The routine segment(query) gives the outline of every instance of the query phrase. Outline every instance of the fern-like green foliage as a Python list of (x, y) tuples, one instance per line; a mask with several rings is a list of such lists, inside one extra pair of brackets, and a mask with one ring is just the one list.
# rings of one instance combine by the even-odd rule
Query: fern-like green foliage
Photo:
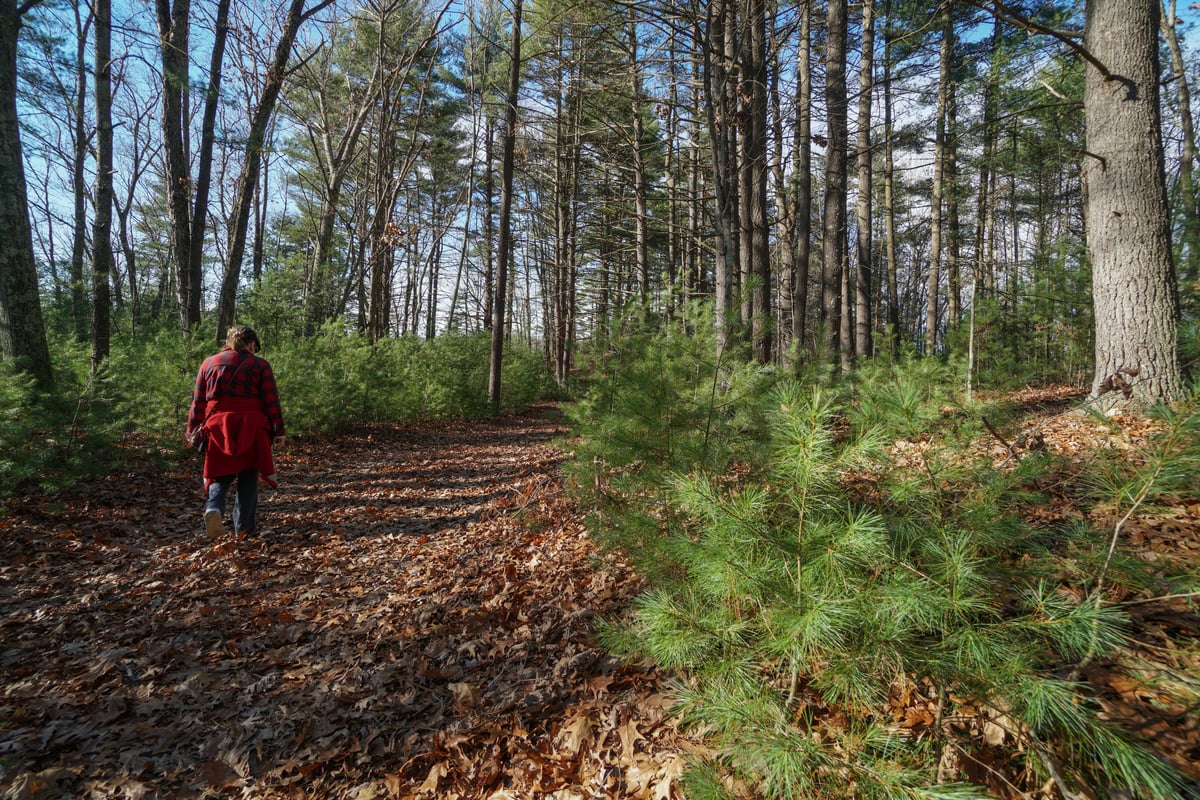
[[(710, 736), (716, 759), (697, 766), (687, 786), (698, 797), (727, 798), (733, 781), (749, 785), (762, 798), (963, 798), (988, 796), (986, 787), (969, 783), (953, 764), (989, 762), (984, 728), (1002, 739), (1030, 791), (1051, 780), (1067, 791), (1105, 792), (1111, 787), (1154, 800), (1178, 797), (1180, 777), (1131, 733), (1104, 719), (1087, 688), (1067, 675), (1071, 666), (1123, 646), (1129, 622), (1121, 607), (1061, 591), (1079, 550), (1105, 548), (1107, 532), (1078, 527), (1049, 536), (1021, 518), (1031, 484), (1050, 463), (1032, 458), (1011, 471), (969, 458), (962, 443), (981, 430), (971, 413), (957, 406), (936, 363), (895, 364), (860, 378), (853, 393), (780, 384), (760, 402), (768, 425), (768, 455), (733, 473), (701, 447), (680, 445), (687, 432), (668, 431), (674, 420), (723, 418), (713, 406), (667, 410), (661, 403), (688, 401), (682, 386), (665, 392), (665, 375), (681, 381), (686, 369), (660, 359), (686, 357), (688, 349), (668, 336), (641, 360), (630, 357), (582, 412), (581, 474), (604, 467), (594, 523), (619, 528), (609, 536), (648, 569), (654, 587), (637, 602), (630, 620), (601, 631), (610, 647), (653, 660), (680, 675), (679, 718)], [(1178, 492), (1199, 451), (1194, 428), (1200, 417), (1196, 403), (1164, 413), (1171, 432), (1150, 447), (1130, 474), (1114, 472), (1104, 491), (1126, 507), (1155, 487)], [(892, 702), (899, 680), (937, 715), (929, 724), (899, 725)], [(710, 360), (704, 374), (726, 387)]]

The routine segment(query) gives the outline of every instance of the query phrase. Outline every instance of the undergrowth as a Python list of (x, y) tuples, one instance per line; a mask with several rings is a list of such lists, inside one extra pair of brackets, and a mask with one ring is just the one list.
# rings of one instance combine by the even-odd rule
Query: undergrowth
[[(106, 471), (133, 455), (176, 458), (184, 452), (183, 434), (197, 370), (202, 360), (217, 351), (213, 330), (206, 328), (187, 336), (165, 327), (157, 331), (144, 329), (132, 340), (125, 331), (114, 331), (111, 354), (97, 374), (91, 371), (89, 346), (68, 336), (50, 335), (57, 388), (52, 396), (39, 394), (28, 377), (0, 362), (0, 501), (34, 483), (50, 489), (84, 474)], [(438, 418), (478, 418), (492, 413), (487, 396), (489, 335), (443, 336), (429, 341), (409, 337), (372, 342), (333, 323), (314, 336), (275, 340), (270, 330), (258, 330), (280, 388), (285, 423), (290, 436), (331, 433), (365, 422), (391, 422)], [(540, 353), (513, 346), (505, 354), (501, 408), (509, 411), (526, 407), (552, 394), (553, 381)]]
[[(1057, 467), (1052, 457), (1033, 454), (1002, 470), (966, 445), (982, 434), (983, 409), (963, 407), (955, 400), (953, 374), (931, 360), (862, 369), (852, 386), (805, 385), (707, 356), (707, 338), (679, 329), (627, 341), (610, 352), (609, 369), (574, 412), (580, 440), (571, 474), (600, 540), (626, 551), (651, 584), (628, 620), (605, 625), (602, 637), (619, 654), (651, 660), (676, 675), (679, 720), (707, 736), (714, 750), (689, 773), (687, 798), (959, 798), (993, 796), (1105, 797), (1114, 792), (1142, 798), (1179, 798), (1182, 778), (1130, 731), (1106, 717), (1079, 673), (1087, 664), (1126, 645), (1131, 621), (1107, 589), (1150, 584), (1145, 571), (1120, 556), (1120, 530), (1073, 524), (1050, 531), (1027, 523), (1023, 512), (1043, 501), (1035, 487)], [(1200, 457), (1200, 403), (1160, 411), (1165, 434), (1138, 459), (1109, 462), (1085, 488), (1093, 502), (1113, 504), (1119, 521), (1164, 492), (1182, 492)]]

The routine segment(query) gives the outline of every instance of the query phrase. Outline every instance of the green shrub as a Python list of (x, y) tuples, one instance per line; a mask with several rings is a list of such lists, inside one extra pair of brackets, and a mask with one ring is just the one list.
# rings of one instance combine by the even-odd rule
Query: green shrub
[[(492, 413), (487, 394), (491, 337), (485, 332), (468, 335), (444, 335), (428, 341), (412, 337), (382, 340), (372, 345), (364, 335), (346, 332), (340, 324), (330, 323), (315, 336), (281, 342), (266, 353), (278, 378), (288, 430), (298, 433), (336, 431), (364, 421), (390, 421), (447, 418), (478, 418)], [(509, 347), (505, 354), (501, 397), (504, 410), (523, 408), (547, 396), (552, 382), (543, 358), (521, 347)]]
[[(952, 399), (936, 361), (862, 370), (851, 411), (843, 411), (847, 398), (827, 389), (783, 385), (761, 406), (769, 420), (769, 452), (758, 468), (732, 472), (697, 448), (673, 448), (617, 434), (634, 429), (644, 438), (672, 417), (657, 405), (641, 406), (629, 398), (664, 397), (647, 393), (609, 391), (609, 414), (637, 419), (601, 419), (594, 399), (585, 406), (576, 475), (596, 474), (596, 460), (671, 457), (672, 462), (626, 470), (631, 479), (592, 486), (593, 524), (615, 526), (601, 537), (628, 549), (652, 583), (627, 622), (606, 625), (603, 639), (618, 652), (655, 662), (679, 675), (679, 717), (711, 738), (717, 758), (697, 766), (688, 786), (696, 797), (729, 798), (722, 776), (731, 773), (764, 798), (988, 797), (987, 780), (972, 768), (990, 762), (1019, 790), (1034, 792), (1046, 781), (1058, 781), (1062, 790), (1091, 793), (1118, 786), (1143, 799), (1178, 797), (1180, 777), (1129, 732), (1108, 719), (1069, 669), (1124, 645), (1129, 621), (1122, 610), (1094, 594), (1083, 601), (1059, 588), (1081, 552), (1110, 553), (1108, 532), (1075, 525), (1069, 552), (1021, 518), (1031, 485), (1050, 465), (1031, 456), (1012, 472), (968, 459), (960, 443), (976, 429)], [(1194, 401), (1187, 411), (1173, 411), (1175, 435), (1158, 446), (1173, 467), (1108, 482), (1104, 493), (1131, 508), (1147, 481), (1170, 488), (1174, 477), (1194, 472), (1200, 416)], [(687, 365), (658, 363), (649, 355), (628, 360), (640, 386), (653, 374), (684, 375)], [(920, 438), (922, 449), (909, 463), (896, 463), (884, 447), (898, 437)], [(926, 709), (931, 718), (901, 723), (905, 708)], [(618, 510), (641, 507), (638, 517)], [(675, 388), (674, 403), (688, 394)]]
[[(39, 396), (26, 376), (14, 372), (9, 364), (0, 365), (0, 498), (35, 478), (48, 485), (64, 482), (81, 473), (106, 469), (133, 449), (145, 453), (182, 452), (184, 431), (199, 363), (218, 350), (210, 320), (188, 337), (168, 325), (142, 328), (132, 340), (126, 326), (114, 327), (110, 356), (96, 375), (92, 375), (90, 345), (53, 330), (49, 336), (57, 388), (52, 396)], [(467, 336), (447, 335), (427, 342), (411, 336), (374, 343), (335, 320), (310, 337), (278, 335), (271, 329), (258, 330), (280, 387), (285, 423), (291, 434), (332, 433), (363, 422), (388, 422), (444, 417), (480, 417), (491, 413), (487, 392), (490, 337), (486, 332)], [(506, 355), (502, 397), (504, 410), (520, 409), (549, 395), (553, 383), (542, 357), (524, 347), (510, 347)]]
[(607, 351), (593, 355), (587, 391), (566, 411), (579, 438), (572, 445), (575, 455), (568, 467), (569, 477), (592, 516), (591, 530), (609, 545), (626, 549), (646, 575), (669, 568), (669, 559), (657, 550), (661, 545), (665, 493), (675, 473), (697, 471), (718, 474), (735, 463), (756, 464), (764, 436), (763, 398), (778, 378), (774, 368), (751, 365), (718, 351), (711, 315), (698, 304), (682, 318), (657, 327), (631, 324), (626, 334), (610, 342)]

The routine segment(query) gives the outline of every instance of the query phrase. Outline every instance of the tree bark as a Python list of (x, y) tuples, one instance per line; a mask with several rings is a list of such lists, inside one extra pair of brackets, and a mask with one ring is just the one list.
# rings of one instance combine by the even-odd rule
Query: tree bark
[(847, 103), (846, 76), (847, 0), (830, 0), (827, 22), (826, 67), (827, 144), (824, 197), (822, 297), (821, 320), (823, 331), (824, 360), (831, 362), (839, 355), (841, 316), (848, 311), (842, 308), (841, 299), (846, 246)]
[(1087, 62), (1084, 100), (1087, 126), (1084, 172), (1088, 197), (1086, 213), (1087, 243), (1092, 266), (1096, 332), (1094, 376), (1091, 395), (1103, 405), (1129, 401), (1140, 405), (1176, 399), (1182, 391), (1177, 345), (1178, 302), (1171, 246), (1159, 105), (1158, 0), (1089, 0), (1086, 11), (1085, 47), (1107, 71), (1106, 75), (1091, 61)]
[(95, 92), (97, 135), (97, 152), (94, 226), (93, 231), (93, 304), (92, 327), (92, 372), (97, 372), (110, 351), (111, 322), (110, 301), (110, 278), (113, 262), (112, 238), (113, 170), (112, 78), (111, 71), (111, 0), (94, 0), (95, 26)]
[(49, 392), (54, 387), (53, 374), (41, 310), (36, 263), (34, 255), (17, 106), (17, 44), (22, 15), (37, 4), (36, 0), (19, 7), (13, 2), (0, 2), (0, 229), (6, 233), (0, 240), (0, 355), (32, 375), (39, 389)]
[(925, 332), (925, 355), (931, 356), (937, 353), (942, 248), (943, 199), (946, 158), (946, 116), (951, 76), (950, 72), (951, 56), (954, 45), (952, 15), (948, 9), (943, 12), (943, 26), (939, 62), (939, 79), (935, 126), (934, 165), (931, 194), (930, 258), (927, 286)]
[(891, 27), (893, 23), (892, 0), (887, 0), (887, 19), (884, 30), (883, 99), (884, 125), (884, 230), (885, 240), (884, 253), (888, 291), (887, 314), (889, 331), (889, 351), (894, 356), (900, 351), (900, 324), (895, 223), (894, 193), (895, 177), (892, 100), (893, 38)]
[(25, 183), (25, 165), (20, 146), (20, 127), (17, 116), (17, 38), (23, 14), (36, 4), (36, 0), (19, 7), (13, 2), (0, 2), (0, 229), (6, 232), (0, 239), (0, 354), (31, 374), (39, 390), (50, 391), (54, 386), (54, 376), (42, 318), (42, 304), (37, 285), (37, 264), (34, 258), (34, 237), (29, 222), (29, 200)]
[(86, 51), (89, 32), (95, 20), (95, 13), (90, 5), (86, 5), (86, 15), (80, 19), (80, 8), (77, 4), (74, 9), (76, 22), (76, 77), (73, 115), (72, 191), (73, 207), (72, 243), (70, 269), (71, 324), (76, 339), (81, 342), (87, 341), (87, 301), (85, 293), (85, 260), (87, 244), (87, 208), (88, 202), (85, 169), (90, 147), (90, 135), (86, 127), (88, 72), (86, 65)]
[(996, 96), (999, 80), (1001, 20), (997, 15), (994, 22), (989, 73), (984, 89), (983, 102), (982, 141), (976, 204), (975, 255), (972, 301), (973, 307), (976, 300), (990, 297), (994, 289), (994, 266), (991, 246), (994, 241), (994, 214), (995, 196), (991, 190), (994, 183), (995, 164), (997, 103)]
[(190, 0), (177, 0), (172, 7), (170, 0), (156, 0), (156, 7), (162, 67), (162, 120), (168, 212), (170, 222), (169, 259), (174, 266), (181, 329), (186, 333), (199, 324), (201, 299), (200, 275), (191, 271), (190, 264), (191, 209), (190, 204), (192, 190), (186, 139)]
[(506, 323), (506, 304), (508, 277), (512, 246), (511, 220), (517, 113), (520, 83), (521, 33), (522, 0), (514, 0), (509, 75), (505, 111), (499, 220), (498, 257), (489, 367), (488, 398), (494, 413), (498, 413), (501, 405), (502, 368)]
[(644, 307), (648, 307), (650, 299), (650, 278), (648, 232), (648, 191), (643, 136), (642, 106), (644, 93), (639, 56), (639, 45), (636, 22), (630, 6), (627, 31), (630, 54), (630, 80), (632, 132), (633, 140), (631, 149), (634, 184), (635, 224), (635, 257), (639, 299)]
[(713, 164), (713, 176), (716, 199), (715, 223), (717, 242), (717, 254), (714, 281), (715, 305), (714, 314), (718, 332), (718, 346), (722, 348), (730, 336), (734, 309), (734, 277), (738, 271), (738, 244), (739, 221), (737, 191), (735, 102), (730, 102), (735, 93), (731, 74), (734, 57), (734, 13), (728, 0), (711, 0), (707, 7), (706, 36), (695, 29), (698, 45), (702, 52), (706, 118)]
[(768, 203), (767, 54), (767, 14), (765, 0), (749, 0), (748, 23), (750, 29), (747, 66), (745, 77), (751, 95), (747, 143), (745, 150), (750, 169), (750, 217), (751, 271), (754, 277), (751, 289), (753, 298), (752, 323), (752, 346), (756, 359), (764, 365), (772, 360), (772, 293), (773, 285), (770, 254), (770, 234), (768, 218)]
[(958, 62), (952, 27), (949, 32), (951, 37), (950, 60), (950, 80), (947, 88), (944, 185), (945, 206), (947, 294), (947, 329), (953, 332), (959, 325), (961, 316), (960, 225), (958, 195), (958, 168), (957, 164), (958, 144), (957, 110)]
[(803, 351), (807, 327), (809, 278), (812, 231), (812, 105), (811, 38), (812, 0), (802, 0), (800, 41), (797, 56), (797, 112), (795, 145), (797, 181), (796, 191), (795, 266), (792, 330), (792, 338), (797, 350), (797, 366), (800, 359), (798, 354)]
[(873, 279), (872, 212), (872, 186), (871, 108), (873, 96), (874, 15), (873, 0), (862, 0), (862, 50), (859, 92), (857, 155), (858, 180), (856, 209), (857, 215), (857, 253), (855, 339), (854, 353), (859, 359), (872, 355), (872, 324), (871, 303)]

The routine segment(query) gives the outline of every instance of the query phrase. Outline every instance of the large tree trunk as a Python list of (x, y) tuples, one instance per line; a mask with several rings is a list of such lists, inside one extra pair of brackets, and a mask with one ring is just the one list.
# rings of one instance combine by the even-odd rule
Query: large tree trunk
[(95, 195), (95, 215), (93, 233), (93, 307), (92, 330), (92, 371), (97, 372), (110, 350), (110, 277), (113, 261), (112, 241), (113, 167), (112, 85), (111, 72), (111, 0), (95, 0), (95, 85), (97, 140), (97, 171)]
[(858, 116), (857, 160), (858, 176), (857, 199), (857, 257), (855, 335), (854, 352), (857, 357), (866, 358), (872, 354), (872, 325), (871, 304), (873, 279), (872, 214), (872, 160), (871, 135), (871, 107), (873, 95), (873, 71), (874, 29), (873, 0), (862, 0), (862, 51)]
[(841, 300), (846, 244), (847, 104), (846, 76), (847, 0), (830, 0), (828, 12), (828, 37), (826, 53), (826, 67), (827, 145), (824, 199), (822, 296), (821, 319), (823, 334), (824, 359), (831, 362), (839, 353), (841, 316), (849, 310), (842, 308)]
[(1086, 11), (1085, 47), (1094, 59), (1087, 63), (1084, 101), (1087, 124), (1085, 164), (1087, 245), (1092, 265), (1096, 336), (1092, 396), (1103, 402), (1129, 400), (1139, 404), (1175, 399), (1182, 391), (1177, 349), (1178, 300), (1172, 255), (1161, 136), (1158, 83), (1158, 0), (1089, 0)]
[(520, 85), (521, 33), (522, 0), (514, 0), (508, 88), (506, 100), (501, 183), (501, 197), (499, 213), (499, 248), (497, 268), (489, 366), (488, 397), (494, 414), (500, 411), (503, 355), (506, 328), (506, 302), (509, 266), (512, 248), (511, 214), (513, 201), (513, 190), (517, 112)]
[(17, 110), (17, 46), (21, 12), (14, 2), (0, 2), (0, 229), (5, 233), (0, 239), (0, 355), (31, 373), (40, 389), (47, 392), (53, 388), (53, 375), (41, 310), (37, 273), (28, 208), (28, 202)]

